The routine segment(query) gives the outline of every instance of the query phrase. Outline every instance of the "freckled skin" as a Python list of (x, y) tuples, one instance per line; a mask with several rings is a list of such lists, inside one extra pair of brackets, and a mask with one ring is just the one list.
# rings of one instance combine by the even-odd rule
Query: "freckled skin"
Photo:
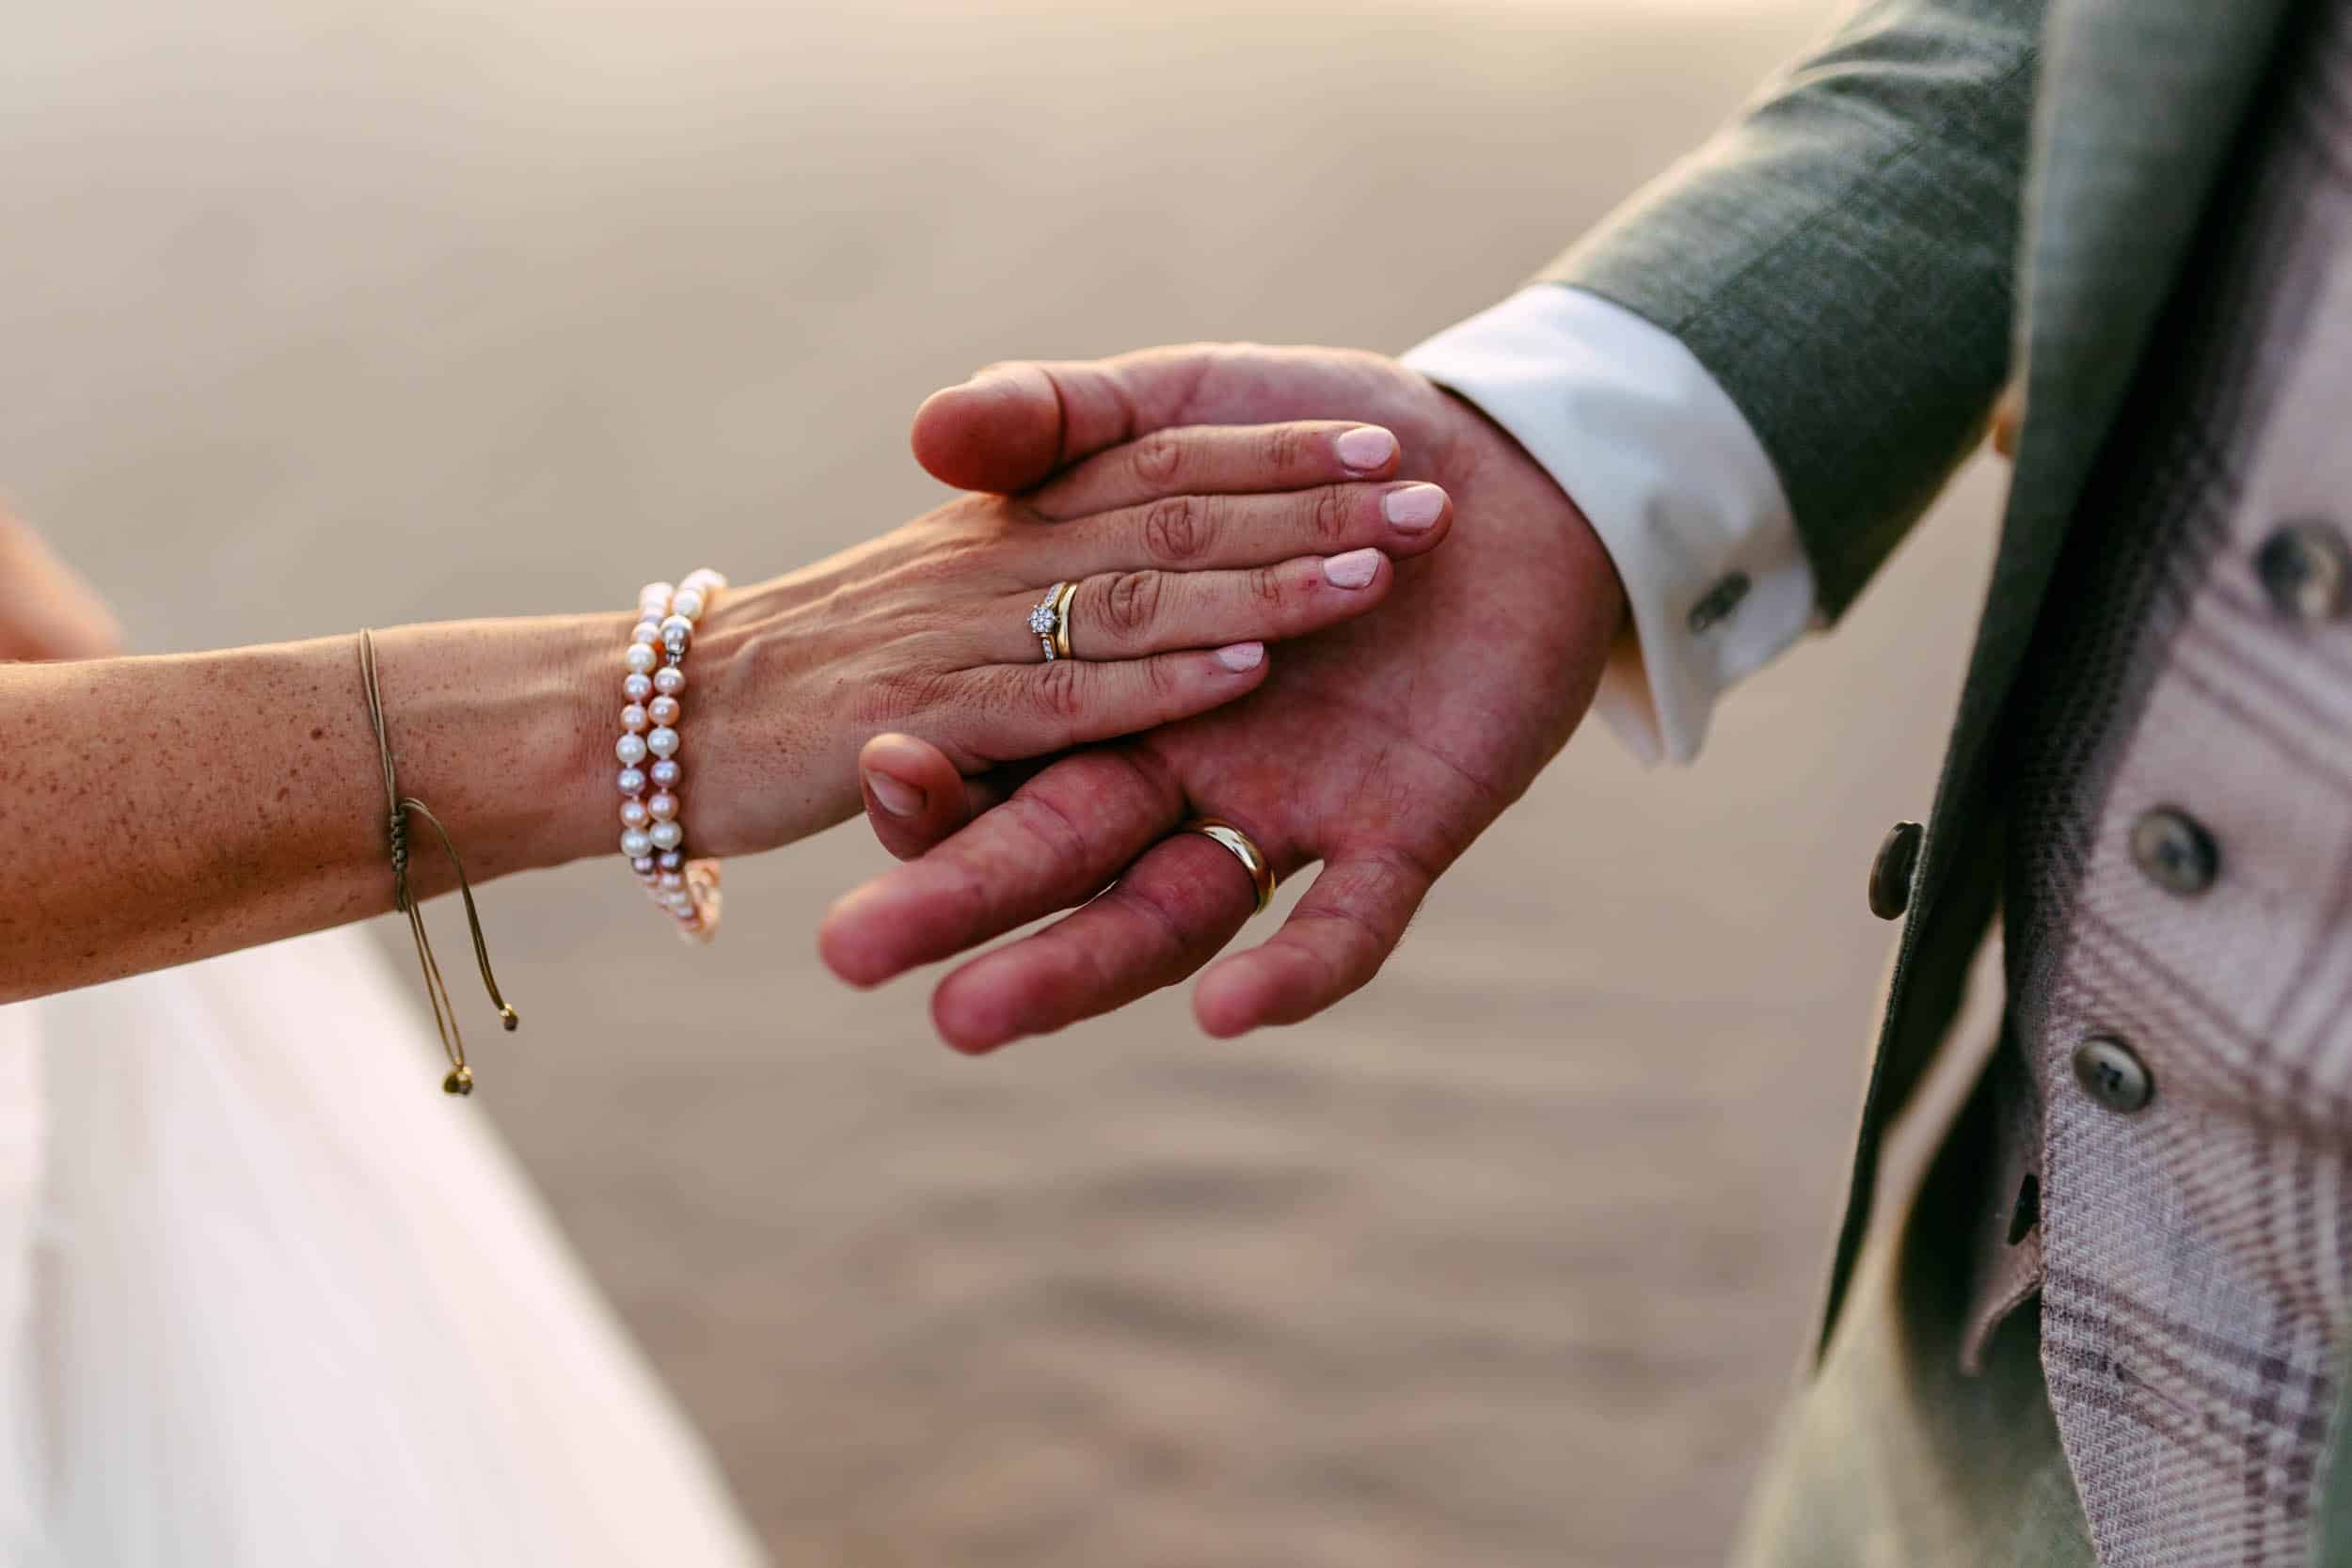
[[(1312, 633), (1379, 605), (1400, 559), (1438, 546), (1446, 522), (1408, 537), (1381, 519), (1393, 458), (1368, 471), (1346, 467), (1336, 444), (1354, 420), (1279, 433), (1192, 431), (1151, 443), (1152, 467), (1105, 452), (1083, 496), (1049, 515), (1033, 502), (966, 496), (871, 542), (785, 577), (722, 591), (695, 632), (679, 729), (689, 848), (718, 856), (774, 847), (840, 821), (859, 809), (858, 748), (883, 730), (922, 734), (972, 771), (1187, 717), (1247, 694), (1266, 677), (1270, 660), (1236, 671), (1207, 651), (1225, 643)], [(353, 637), (163, 657), (103, 657), (119, 641), (103, 607), (19, 526), (0, 517), (0, 605), (40, 606), (39, 628), (0, 626), (0, 1003), (64, 990), (373, 915), (391, 907), (386, 798)], [(633, 612), (389, 627), (373, 633), (400, 793), (423, 800), (449, 829), (473, 881), (618, 850), (617, 758), (623, 655)], [(1155, 568), (1192, 572), (1157, 617), (1124, 627), (1076, 617), (1080, 638), (1126, 637), (1132, 657), (1042, 662), (1025, 619), (1044, 586)], [(1144, 517), (1156, 501), (1202, 497), (1221, 555), (1182, 564), (1157, 560)], [(410, 830), (410, 890), (421, 899), (455, 885), (437, 838), (419, 821)], [(1369, 584), (1343, 592), (1322, 579), (1323, 554), (1376, 546), (1387, 553)], [(1100, 588), (1077, 601), (1089, 616), (1110, 600)]]

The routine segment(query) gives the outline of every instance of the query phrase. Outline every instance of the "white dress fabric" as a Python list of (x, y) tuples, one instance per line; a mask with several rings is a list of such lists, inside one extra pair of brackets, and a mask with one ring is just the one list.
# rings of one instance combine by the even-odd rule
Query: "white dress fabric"
[(342, 929), (0, 1010), (0, 1562), (30, 1568), (364, 1568), (370, 1565), (746, 1568), (764, 1560), (703, 1449), (585, 1275), (476, 1106), (444, 1097), (437, 1045), (365, 937)]

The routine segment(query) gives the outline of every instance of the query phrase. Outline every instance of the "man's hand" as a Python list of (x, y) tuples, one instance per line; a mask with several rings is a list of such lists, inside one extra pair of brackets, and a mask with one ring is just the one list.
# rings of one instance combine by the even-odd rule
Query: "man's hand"
[[(935, 750), (902, 736), (877, 738), (865, 756), (869, 816), (893, 851), (920, 857), (844, 897), (828, 915), (819, 941), (827, 963), (850, 983), (872, 985), (1080, 903), (1056, 926), (962, 965), (939, 986), (933, 1018), (950, 1044), (976, 1053), (1109, 1010), (1189, 974), (1215, 957), (1252, 912), (1250, 879), (1226, 849), (1177, 827), (1196, 812), (1229, 818), (1253, 837), (1283, 876), (1322, 861), (1315, 882), (1270, 941), (1216, 963), (1195, 991), (1200, 1024), (1217, 1037), (1308, 1018), (1366, 983), (1394, 947), (1429, 886), (1562, 748), (1586, 709), (1625, 613), (1624, 594), (1598, 539), (1556, 483), (1499, 427), (1392, 359), (1360, 352), (1244, 347), (1163, 349), (1091, 364), (1001, 366), (926, 402), (913, 431), (916, 456), (940, 480), (973, 490), (1025, 491), (1094, 452), (1158, 428), (1316, 418), (1366, 420), (1392, 430), (1404, 445), (1404, 476), (1440, 483), (1455, 502), (1453, 537), (1426, 557), (1401, 563), (1391, 600), (1360, 620), (1279, 649), (1266, 685), (1232, 707), (1054, 762), (967, 825), (965, 785)], [(987, 805), (1000, 792), (977, 784), (970, 805)]]

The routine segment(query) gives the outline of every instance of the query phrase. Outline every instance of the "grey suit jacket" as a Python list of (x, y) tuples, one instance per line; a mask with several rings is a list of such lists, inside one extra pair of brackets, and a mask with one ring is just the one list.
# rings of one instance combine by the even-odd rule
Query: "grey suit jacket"
[(1780, 472), (1828, 614), (1841, 612), (1982, 436), (2003, 384), (2021, 377), (2026, 407), (2001, 545), (1915, 878), (1871, 1076), (1821, 1334), (1835, 1325), (1869, 1218), (1881, 1138), (1944, 1037), (1997, 896), (1998, 862), (1983, 800), (1988, 743), (2012, 686), (2067, 523), (2279, 32), (2281, 0), (1882, 0), (1762, 93), (1736, 124), (1641, 195), (1543, 275), (1616, 301), (1681, 339), (1739, 404)]

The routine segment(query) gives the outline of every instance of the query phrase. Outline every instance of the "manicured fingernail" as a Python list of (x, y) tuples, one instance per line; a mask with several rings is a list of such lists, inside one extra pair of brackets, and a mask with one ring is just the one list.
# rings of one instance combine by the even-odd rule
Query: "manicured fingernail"
[(1375, 427), (1359, 427), (1342, 434), (1336, 438), (1335, 449), (1343, 463), (1352, 469), (1366, 472), (1375, 471), (1386, 465), (1396, 453), (1397, 446), (1394, 436), (1388, 431)]
[(1217, 650), (1215, 657), (1226, 670), (1236, 673), (1244, 673), (1257, 668), (1263, 658), (1264, 653), (1263, 642), (1252, 641), (1231, 645)]
[(891, 816), (903, 818), (913, 816), (920, 811), (924, 799), (921, 791), (895, 777), (877, 770), (869, 770), (865, 775), (865, 782), (879, 805)]
[(1389, 493), (1383, 499), (1382, 510), (1388, 522), (1402, 531), (1412, 532), (1423, 531), (1435, 525), (1443, 511), (1447, 499), (1444, 491), (1435, 484), (1416, 483)]
[(1324, 575), (1332, 585), (1347, 589), (1359, 589), (1369, 585), (1376, 576), (1383, 558), (1379, 549), (1365, 548), (1327, 558), (1323, 562)]

